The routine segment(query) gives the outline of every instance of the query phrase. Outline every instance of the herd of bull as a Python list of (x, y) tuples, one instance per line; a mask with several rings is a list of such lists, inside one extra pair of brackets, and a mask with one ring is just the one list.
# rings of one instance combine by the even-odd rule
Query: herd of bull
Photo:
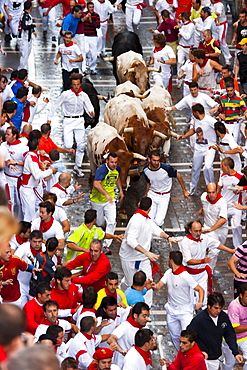
[(126, 182), (130, 167), (134, 159), (142, 161), (145, 160), (150, 150), (162, 148), (164, 154), (169, 153), (170, 143), (170, 136), (177, 137), (177, 134), (170, 129), (170, 123), (174, 126), (174, 120), (171, 114), (164, 113), (163, 107), (172, 106), (171, 95), (157, 82), (151, 89), (149, 83), (149, 72), (158, 70), (147, 66), (142, 56), (143, 53), (139, 38), (134, 32), (124, 31), (115, 36), (112, 48), (112, 57), (104, 60), (113, 62), (113, 73), (116, 79), (117, 85), (114, 92), (114, 97), (107, 102), (104, 114), (104, 122), (98, 122), (100, 113), (99, 102), (99, 98), (103, 98), (98, 95), (93, 85), (88, 79), (84, 78), (82, 86), (83, 90), (88, 94), (95, 110), (95, 116), (93, 119), (86, 115), (85, 118), (85, 126), (91, 125), (92, 128), (88, 136), (88, 150), (92, 174), (94, 177), (96, 169), (104, 162), (108, 152), (114, 152), (118, 154), (118, 163), (121, 169), (121, 181), (123, 186), (126, 186)]

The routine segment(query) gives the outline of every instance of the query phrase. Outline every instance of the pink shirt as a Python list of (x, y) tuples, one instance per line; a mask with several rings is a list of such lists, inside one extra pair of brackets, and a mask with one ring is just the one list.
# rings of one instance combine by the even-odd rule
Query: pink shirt
[[(238, 297), (230, 303), (228, 307), (228, 315), (233, 327), (233, 328), (239, 326), (247, 326), (247, 306), (243, 306), (240, 302), (239, 297)], [(247, 331), (242, 333), (236, 334), (237, 339), (237, 343), (242, 342), (242, 341), (247, 339)]]

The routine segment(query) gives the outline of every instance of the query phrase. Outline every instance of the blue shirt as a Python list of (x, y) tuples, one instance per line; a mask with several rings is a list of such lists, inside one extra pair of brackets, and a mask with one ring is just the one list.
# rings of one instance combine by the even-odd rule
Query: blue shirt
[(145, 302), (144, 297), (144, 296), (147, 292), (148, 291), (147, 288), (144, 288), (142, 292), (139, 291), (130, 287), (124, 292), (128, 303), (128, 305), (133, 305), (139, 302)]
[(72, 36), (74, 37), (76, 33), (77, 28), (80, 21), (80, 18), (78, 18), (74, 17), (71, 13), (64, 18), (62, 26), (62, 31), (71, 31), (73, 35)]
[(12, 122), (19, 131), (20, 131), (21, 126), (22, 122), (23, 115), (24, 109), (24, 102), (20, 102), (16, 97), (13, 97), (11, 100), (15, 102), (17, 104), (17, 108), (16, 113), (11, 119)]
[(19, 88), (24, 86), (25, 85), (21, 84), (22, 83), (16, 80), (15, 81), (14, 83), (11, 87), (12, 91), (15, 96), (16, 96), (17, 92)]

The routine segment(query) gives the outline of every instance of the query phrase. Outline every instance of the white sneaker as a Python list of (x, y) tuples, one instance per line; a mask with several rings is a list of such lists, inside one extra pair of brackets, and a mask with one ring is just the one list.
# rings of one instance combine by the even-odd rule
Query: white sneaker
[(83, 174), (82, 170), (75, 166), (73, 170), (73, 171), (77, 176), (78, 177), (84, 177), (84, 172)]

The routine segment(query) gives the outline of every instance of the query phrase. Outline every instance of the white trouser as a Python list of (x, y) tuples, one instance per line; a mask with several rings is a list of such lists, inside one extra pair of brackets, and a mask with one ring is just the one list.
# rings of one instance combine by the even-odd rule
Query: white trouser
[[(225, 341), (223, 341), (222, 344), (222, 351), (224, 355), (224, 360), (222, 366), (222, 370), (232, 370), (234, 367), (236, 360), (229, 347)], [(246, 364), (247, 357), (247, 340), (244, 340), (244, 341), (237, 343), (239, 348), (241, 351), (243, 355), (245, 362), (244, 366), (243, 367), (244, 370), (247, 370), (247, 362)]]
[(162, 226), (164, 222), (166, 215), (170, 199), (170, 192), (167, 194), (160, 195), (150, 190), (148, 193), (148, 198), (149, 196), (152, 200), (152, 204), (151, 209), (149, 215), (158, 226)]
[(85, 37), (85, 50), (86, 56), (90, 51), (91, 57), (90, 64), (89, 66), (90, 70), (95, 71), (96, 67), (97, 57), (97, 36), (92, 37), (86, 36)]
[(101, 23), (100, 28), (100, 32), (101, 30), (100, 37), (98, 34), (97, 50), (97, 54), (104, 53), (105, 53), (106, 37), (108, 26), (108, 22), (106, 19), (106, 21)]
[(141, 10), (134, 6), (127, 3), (126, 6), (126, 22), (127, 30), (130, 31), (134, 32), (133, 24), (136, 26), (138, 26), (140, 22), (141, 16)]
[(22, 215), (19, 196), (17, 189), (17, 182), (18, 178), (8, 176), (6, 173), (5, 175), (7, 183), (6, 186), (6, 191), (8, 198), (12, 203), (11, 206), (11, 211), (13, 215), (14, 213), (14, 208), (17, 207), (18, 220), (21, 221), (22, 219)]
[[(220, 243), (224, 245), (227, 237), (228, 231), (227, 220), (226, 222), (226, 226), (225, 224), (221, 227), (213, 231), (206, 234), (211, 237), (220, 241)], [(210, 226), (204, 224), (204, 229), (210, 229)]]
[(229, 133), (230, 134), (232, 134), (236, 142), (239, 143), (240, 133), (240, 128), (241, 126), (239, 122), (229, 123), (228, 124), (225, 120), (224, 122), (225, 126)]
[(193, 312), (189, 313), (189, 312), (182, 314), (175, 314), (171, 312), (169, 312), (169, 308), (167, 303), (165, 307), (167, 314), (167, 327), (169, 331), (171, 338), (172, 341), (176, 349), (179, 350), (180, 346), (180, 335), (182, 330), (185, 330), (190, 323), (193, 318)]
[(86, 70), (86, 61), (85, 44), (85, 38), (84, 34), (76, 34), (74, 39), (76, 40), (79, 48), (83, 57), (83, 61), (81, 63), (81, 68), (82, 72), (85, 72)]
[(180, 45), (178, 45), (177, 50), (177, 74), (179, 74), (182, 69), (182, 67), (187, 60), (189, 59), (189, 55), (190, 47), (186, 48)]
[(78, 118), (64, 118), (63, 123), (63, 130), (64, 144), (65, 148), (69, 149), (72, 148), (74, 142), (74, 138), (77, 145), (76, 150), (75, 160), (75, 164), (77, 167), (81, 167), (83, 160), (85, 147), (86, 145), (86, 141), (84, 123), (84, 119), (85, 118), (82, 117)]
[[(183, 87), (183, 97), (184, 97), (190, 94), (190, 92), (188, 84), (184, 83), (186, 82), (184, 80)], [(186, 110), (186, 118), (191, 119), (192, 116), (191, 109), (187, 107), (185, 108)], [(190, 136), (190, 141), (193, 137), (194, 138), (195, 135), (191, 135), (193, 136)], [(193, 150), (192, 151), (193, 153)]]
[[(192, 275), (191, 273), (191, 275), (194, 279), (204, 290), (204, 296), (203, 307), (206, 307), (207, 302), (208, 288), (208, 275), (206, 271), (203, 272), (198, 274)], [(198, 301), (198, 297), (199, 298), (198, 292), (194, 291), (195, 299), (194, 301), (195, 305)]]
[(43, 31), (47, 31), (48, 27), (48, 23), (49, 23), (52, 36), (56, 36), (56, 12), (55, 7), (50, 10), (48, 14), (48, 16), (43, 16), (43, 13), (47, 11), (49, 9), (47, 8), (43, 8), (40, 6), (38, 7), (39, 11), (42, 21), (42, 27)]
[(200, 171), (204, 160), (204, 164), (203, 169), (204, 177), (206, 184), (207, 185), (214, 182), (213, 163), (215, 155), (215, 151), (214, 149), (210, 149), (206, 146), (205, 150), (200, 150), (202, 151), (196, 150), (194, 152), (192, 170), (191, 177), (190, 190), (194, 189), (197, 185), (199, 180), (200, 175)]
[(171, 75), (170, 73), (154, 72), (153, 74), (153, 78), (155, 83), (158, 82), (159, 82), (164, 85), (162, 86), (166, 89), (168, 89), (169, 82)]
[(2, 302), (2, 304), (12, 304), (18, 306), (21, 310), (22, 308), (21, 304), (22, 298), (21, 296), (18, 300), (9, 302), (10, 301), (6, 302)]
[(194, 47), (197, 48), (198, 48), (200, 42), (203, 41), (203, 33), (199, 31), (195, 30), (194, 35)]
[(14, 14), (9, 14), (12, 16), (12, 20), (8, 22), (6, 22), (7, 26), (6, 28), (5, 26), (5, 33), (8, 34), (12, 33), (15, 36), (19, 35), (18, 34), (18, 30), (20, 19), (21, 19), (22, 11), (20, 13)]
[(29, 42), (28, 39), (28, 32), (26, 31), (22, 31), (22, 36), (19, 40), (18, 38), (18, 43), (21, 56), (20, 57), (20, 63), (18, 69), (28, 69), (28, 59), (31, 52), (32, 46), (32, 40), (31, 38)]
[(233, 244), (234, 248), (237, 248), (241, 243), (242, 245), (242, 224), (241, 226), (242, 211), (235, 208), (231, 206), (228, 206), (227, 212), (227, 216), (229, 217), (231, 222), (232, 230), (233, 238), (232, 236)]
[(23, 220), (29, 222), (30, 222), (35, 218), (35, 214), (38, 208), (36, 206), (38, 200), (39, 204), (42, 200), (42, 195), (38, 193), (37, 188), (21, 186), (19, 190), (20, 194), (20, 201), (22, 209), (23, 216)]
[[(116, 224), (116, 204), (115, 199), (112, 203), (108, 202), (104, 203), (99, 203), (91, 202), (91, 208), (97, 211), (97, 216), (96, 223), (98, 227), (102, 227), (102, 226), (106, 225), (105, 232), (106, 233), (114, 235)], [(109, 247), (112, 242), (112, 239), (105, 239), (103, 243), (104, 247)]]
[(206, 364), (208, 370), (218, 370), (220, 366), (220, 362), (217, 358), (216, 360), (205, 360)]
[(33, 297), (29, 295), (29, 283), (28, 285), (24, 284), (21, 281), (20, 283), (21, 299), (21, 308), (25, 307), (24, 306), (29, 300), (33, 299)]
[[(139, 265), (138, 270), (136, 267), (136, 261), (126, 261), (121, 258), (121, 263), (124, 274), (124, 276), (120, 284), (120, 288), (123, 292), (124, 291), (133, 284), (133, 278), (134, 274), (138, 271), (142, 271), (146, 273), (147, 279), (152, 279), (152, 272), (151, 263), (149, 259), (142, 260)], [(151, 289), (145, 294), (144, 298), (146, 303), (151, 307), (153, 298), (153, 290)]]
[(229, 62), (231, 58), (231, 55), (226, 41), (226, 37), (228, 28), (228, 24), (227, 23), (222, 25), (217, 26), (218, 34), (219, 36), (220, 48), (225, 59), (225, 62)]

